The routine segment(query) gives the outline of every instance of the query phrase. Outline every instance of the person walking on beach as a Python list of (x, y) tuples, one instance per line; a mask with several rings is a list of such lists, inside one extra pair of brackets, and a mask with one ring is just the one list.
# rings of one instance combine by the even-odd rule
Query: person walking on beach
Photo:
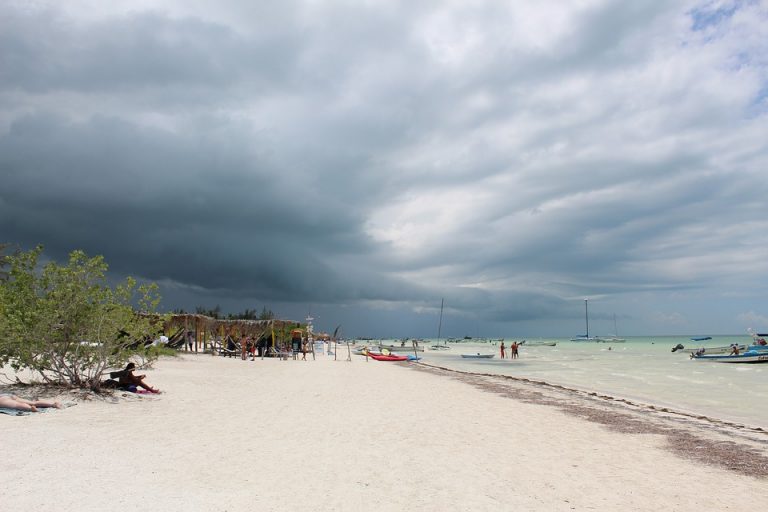
[(186, 339), (188, 350), (191, 351), (193, 350), (193, 335), (192, 331), (188, 331), (186, 334)]
[(248, 337), (244, 334), (241, 339), (240, 341), (241, 349), (241, 359), (246, 361), (247, 357), (247, 353)]
[(502, 340), (500, 347), (500, 355), (501, 359), (505, 359), (505, 345), (503, 341)]

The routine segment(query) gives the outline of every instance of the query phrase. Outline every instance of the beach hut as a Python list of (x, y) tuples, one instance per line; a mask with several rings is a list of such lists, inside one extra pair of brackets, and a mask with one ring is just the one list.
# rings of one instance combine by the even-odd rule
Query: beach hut
[(211, 350), (215, 353), (225, 344), (228, 337), (238, 341), (242, 336), (250, 336), (257, 340), (259, 352), (269, 352), (268, 348), (276, 349), (278, 345), (286, 341), (286, 331), (299, 324), (292, 320), (272, 319), (261, 320), (231, 319), (218, 319), (199, 314), (178, 313), (169, 315), (166, 319), (163, 328), (165, 333), (169, 338), (168, 346), (194, 352)]

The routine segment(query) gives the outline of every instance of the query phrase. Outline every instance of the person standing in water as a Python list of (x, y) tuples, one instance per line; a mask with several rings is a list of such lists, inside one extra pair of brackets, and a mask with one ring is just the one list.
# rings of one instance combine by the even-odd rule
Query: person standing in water
[(505, 345), (503, 341), (502, 340), (500, 347), (500, 355), (501, 359), (504, 359), (505, 357)]

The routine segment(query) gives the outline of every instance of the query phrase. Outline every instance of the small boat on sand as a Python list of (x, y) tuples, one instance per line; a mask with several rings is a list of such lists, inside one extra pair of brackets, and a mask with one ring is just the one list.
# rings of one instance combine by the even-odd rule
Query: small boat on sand
[(386, 355), (382, 353), (383, 354), (368, 353), (368, 356), (378, 361), (406, 361), (410, 360), (408, 356), (399, 355), (395, 354), (390, 354)]
[(489, 359), (493, 358), (495, 354), (482, 354), (478, 353), (476, 354), (461, 354), (461, 357), (464, 358), (485, 359)]

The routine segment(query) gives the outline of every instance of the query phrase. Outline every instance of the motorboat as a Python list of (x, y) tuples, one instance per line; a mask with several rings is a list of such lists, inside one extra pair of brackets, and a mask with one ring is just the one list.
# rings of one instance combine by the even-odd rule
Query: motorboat
[[(682, 344), (678, 344), (677, 346), (673, 347), (672, 352), (677, 352), (686, 353), (692, 355), (696, 354), (717, 355), (728, 354), (732, 352), (734, 347), (734, 343), (728, 346), (708, 347), (685, 348)], [(742, 344), (736, 344), (736, 348), (738, 348), (739, 352), (744, 352), (748, 350), (748, 345)]]
[(550, 341), (552, 342), (546, 341), (532, 341), (534, 342), (527, 341), (522, 342), (524, 343), (525, 347), (549, 346), (556, 346), (558, 342)]
[(696, 354), (692, 354), (692, 359), (699, 361), (704, 361), (728, 363), (768, 363), (768, 349), (751, 349), (742, 353), (726, 355)]

